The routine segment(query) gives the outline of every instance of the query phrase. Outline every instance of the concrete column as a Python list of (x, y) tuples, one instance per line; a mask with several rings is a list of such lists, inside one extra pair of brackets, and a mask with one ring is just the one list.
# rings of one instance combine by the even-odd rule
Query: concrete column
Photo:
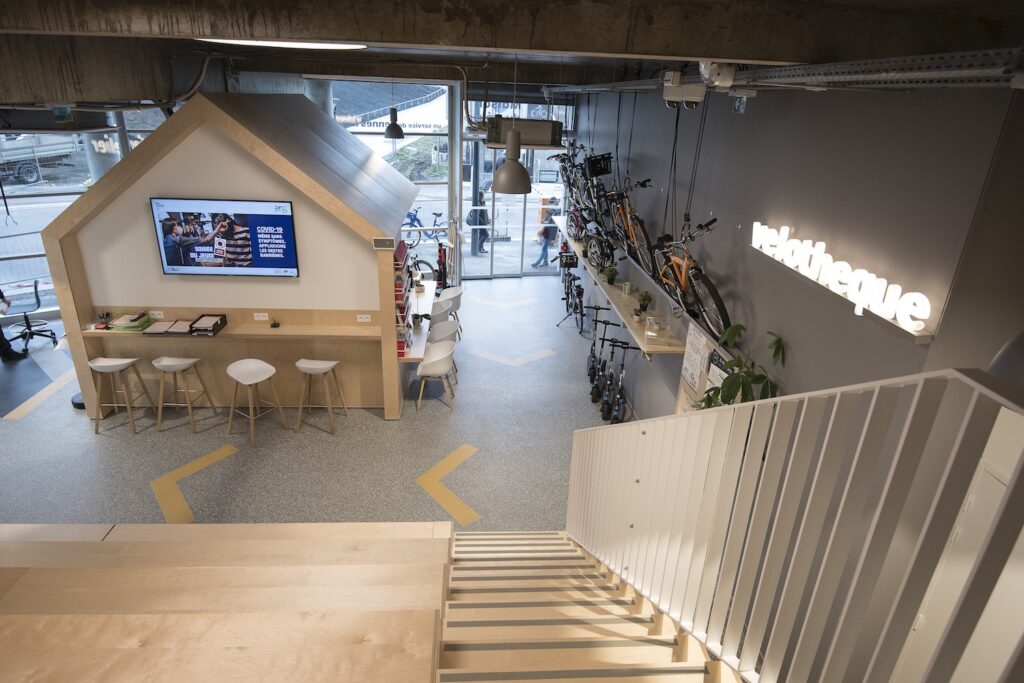
[(322, 110), (333, 118), (334, 116), (334, 106), (332, 88), (332, 82), (325, 79), (304, 79), (304, 94)]

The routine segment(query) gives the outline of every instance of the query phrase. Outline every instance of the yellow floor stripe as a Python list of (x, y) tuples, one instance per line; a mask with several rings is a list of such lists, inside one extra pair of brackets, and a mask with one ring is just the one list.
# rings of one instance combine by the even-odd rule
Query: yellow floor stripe
[(477, 448), (463, 444), (418, 478), (417, 482), (424, 490), (462, 526), (467, 526), (480, 519), (479, 514), (458, 497), (440, 481), (471, 456), (477, 452)]
[(197, 472), (237, 452), (237, 448), (231, 445), (225, 445), (213, 451), (167, 473), (151, 481), (150, 484), (167, 523), (172, 524), (188, 524), (194, 521), (193, 515), (177, 484), (179, 480)]
[(48, 398), (56, 393), (75, 378), (75, 371), (73, 367), (13, 410), (4, 416), (4, 420), (18, 420), (22, 418), (34, 409)]
[(469, 353), (476, 356), (512, 367), (516, 367), (520, 366), (555, 355), (554, 351), (550, 349), (542, 350), (532, 354), (516, 357), (506, 356), (490, 352), (480, 349), (471, 349)]

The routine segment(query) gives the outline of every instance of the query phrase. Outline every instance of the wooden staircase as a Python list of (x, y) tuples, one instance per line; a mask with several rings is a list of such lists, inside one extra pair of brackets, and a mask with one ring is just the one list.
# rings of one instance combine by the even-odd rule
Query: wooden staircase
[(562, 532), (462, 532), (454, 535), (436, 683), (515, 680), (546, 681), (599, 681), (603, 683), (714, 683), (723, 680), (721, 663), (710, 660), (705, 650), (621, 581)]

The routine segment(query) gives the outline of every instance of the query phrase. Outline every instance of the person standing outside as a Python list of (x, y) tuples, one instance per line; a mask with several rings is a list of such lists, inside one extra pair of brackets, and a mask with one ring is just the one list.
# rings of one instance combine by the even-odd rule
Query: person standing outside
[(488, 253), (483, 244), (489, 239), (489, 231), (485, 226), (490, 225), (489, 215), (486, 208), (484, 191), (480, 190), (478, 194), (477, 205), (471, 209), (467, 220), (467, 224), (473, 227), (472, 236), (477, 240), (474, 245), (476, 248), (475, 253), (479, 253), (484, 254)]
[[(27, 357), (27, 353), (14, 350), (0, 328), (0, 356), (3, 362), (9, 362), (21, 360)], [(10, 301), (6, 298), (0, 289), (0, 303), (10, 305)]]
[[(558, 208), (550, 208), (545, 210), (544, 216), (541, 227), (537, 234), (537, 238), (541, 245), (541, 251), (536, 261), (531, 263), (531, 267), (547, 267), (548, 263), (548, 251), (557, 234), (557, 226), (552, 218), (560, 212)], [(557, 207), (559, 203), (557, 198), (553, 197), (549, 200), (549, 204)]]

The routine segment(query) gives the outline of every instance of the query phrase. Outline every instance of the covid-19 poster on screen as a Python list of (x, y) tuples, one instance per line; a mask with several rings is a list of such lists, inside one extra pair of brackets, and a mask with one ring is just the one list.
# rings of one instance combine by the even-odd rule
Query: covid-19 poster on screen
[(298, 263), (291, 202), (153, 198), (151, 203), (164, 273), (192, 275), (251, 275), (285, 277), (298, 277)]

